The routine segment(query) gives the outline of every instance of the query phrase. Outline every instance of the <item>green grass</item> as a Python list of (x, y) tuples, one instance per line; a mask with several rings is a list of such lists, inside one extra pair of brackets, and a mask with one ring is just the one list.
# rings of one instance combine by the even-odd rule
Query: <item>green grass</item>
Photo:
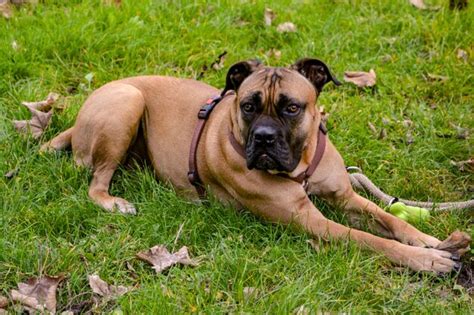
[[(223, 1), (205, 5), (197, 1), (124, 1), (120, 8), (104, 5), (99, 1), (57, 1), (17, 9), (10, 20), (0, 19), (0, 174), (19, 167), (19, 174), (11, 180), (0, 178), (0, 295), (6, 295), (19, 282), (43, 272), (52, 275), (64, 272), (68, 277), (58, 291), (58, 310), (91, 298), (86, 276), (95, 272), (110, 283), (138, 286), (136, 290), (113, 303), (99, 306), (95, 311), (109, 311), (119, 307), (126, 313), (186, 313), (194, 311), (206, 313), (289, 313), (303, 305), (313, 312), (330, 310), (357, 313), (473, 313), (472, 299), (464, 290), (454, 290), (455, 278), (413, 274), (404, 268), (395, 268), (384, 258), (347, 243), (324, 244), (318, 254), (306, 244), (307, 236), (284, 227), (265, 223), (246, 212), (240, 213), (215, 203), (207, 207), (190, 204), (176, 196), (172, 189), (155, 181), (150, 169), (120, 170), (115, 177), (110, 191), (135, 203), (140, 212), (135, 218), (108, 213), (95, 206), (86, 195), (91, 173), (74, 165), (70, 153), (38, 155), (39, 144), (72, 125), (78, 110), (90, 91), (113, 79), (142, 74), (160, 74), (196, 78), (223, 50), (228, 52), (224, 70), (207, 70), (201, 80), (223, 88), (226, 70), (233, 62), (256, 57), (271, 65), (289, 65), (300, 57), (311, 56), (325, 60), (340, 80), (345, 70), (375, 70), (379, 76), (375, 90), (359, 90), (348, 84), (341, 87), (328, 86), (318, 102), (330, 113), (330, 137), (350, 165), (356, 165), (386, 191), (405, 198), (436, 201), (473, 199), (473, 173), (460, 171), (449, 163), (473, 157), (473, 138), (457, 139), (451, 123), (473, 131), (474, 75), (474, 5), (461, 12), (448, 10), (447, 1), (429, 1), (442, 7), (437, 11), (419, 11), (404, 1), (280, 1), (270, 6), (278, 14), (275, 24), (291, 20), (299, 28), (295, 34), (281, 34), (263, 24), (264, 3), (259, 1)], [(60, 92), (68, 109), (55, 112), (52, 123), (40, 142), (17, 134), (10, 120), (28, 118), (29, 114), (20, 101), (44, 99), (50, 91)], [(203, 256), (203, 263), (196, 268), (176, 267), (159, 276), (148, 266), (135, 258), (135, 253), (159, 243), (167, 244), (173, 250), (187, 244), (193, 256)], [(472, 212), (457, 211), (450, 213), (436, 213), (429, 221), (418, 226), (424, 232), (443, 238), (457, 228), (472, 233)], [(344, 216), (318, 201), (324, 213), (331, 218), (344, 222)], [(387, 136), (380, 140), (370, 132), (368, 122), (387, 130)], [(406, 144), (407, 128), (400, 123), (405, 119), (411, 119), (414, 143)], [(430, 82), (424, 79), (429, 72), (450, 77), (446, 82)], [(458, 48), (466, 50), (471, 58), (466, 63), (455, 56)], [(271, 47), (282, 51), (281, 60), (264, 55)], [(243, 295), (243, 287), (257, 287), (255, 296), (248, 298)], [(174, 241), (181, 223), (184, 227), (176, 245)], [(94, 75), (91, 85), (84, 77), (90, 73)], [(14, 40), (19, 50), (11, 48)]]

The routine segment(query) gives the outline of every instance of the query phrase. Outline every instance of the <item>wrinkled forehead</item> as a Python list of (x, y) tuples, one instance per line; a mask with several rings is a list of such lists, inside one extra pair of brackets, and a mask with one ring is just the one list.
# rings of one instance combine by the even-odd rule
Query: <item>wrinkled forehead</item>
[(261, 101), (264, 103), (271, 103), (275, 104), (281, 96), (293, 99), (301, 103), (315, 103), (316, 99), (316, 92), (312, 84), (304, 77), (296, 71), (285, 68), (264, 67), (251, 74), (242, 84), (239, 89), (239, 100), (250, 99), (256, 95), (260, 95)]

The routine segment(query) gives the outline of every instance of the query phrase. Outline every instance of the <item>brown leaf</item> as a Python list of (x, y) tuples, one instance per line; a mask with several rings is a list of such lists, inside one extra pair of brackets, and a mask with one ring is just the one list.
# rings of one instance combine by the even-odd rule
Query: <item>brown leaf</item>
[(415, 141), (412, 133), (409, 129), (406, 133), (406, 143), (409, 145), (414, 143)]
[(31, 120), (24, 120), (20, 121), (14, 120), (13, 122), (14, 126), (17, 131), (22, 133), (26, 133), (30, 131), (35, 139), (39, 138), (43, 133), (47, 126), (49, 125), (52, 114), (52, 110), (46, 113), (40, 111), (33, 108), (28, 107), (32, 115)]
[(447, 251), (453, 254), (463, 255), (465, 253), (469, 250), (469, 246), (471, 241), (471, 239), (469, 235), (463, 232), (455, 231), (445, 240), (438, 245), (436, 249)]
[(243, 295), (245, 299), (248, 299), (256, 296), (258, 292), (258, 290), (254, 287), (244, 287), (243, 290)]
[(369, 120), (368, 124), (369, 128), (372, 132), (372, 133), (376, 134), (378, 133), (376, 128)]
[(269, 8), (265, 8), (264, 15), (264, 19), (265, 25), (270, 26), (271, 26), (272, 22), (276, 17), (276, 14)]
[(103, 0), (103, 3), (106, 5), (113, 5), (120, 6), (121, 4), (121, 0)]
[(211, 64), (211, 68), (212, 68), (215, 70), (219, 70), (223, 68), (224, 67), (224, 63), (227, 53), (227, 51), (225, 51), (219, 55), (215, 61)]
[(456, 138), (458, 139), (462, 139), (464, 140), (468, 138), (469, 136), (469, 130), (460, 126), (456, 125), (452, 123), (450, 123), (450, 126), (454, 129), (456, 130)]
[(381, 140), (386, 138), (387, 136), (387, 132), (385, 128), (381, 128), (380, 132), (378, 136), (378, 139)]
[(286, 22), (279, 24), (277, 27), (277, 32), (283, 33), (292, 32), (296, 32), (297, 30), (296, 25), (291, 22)]
[(425, 5), (423, 0), (410, 0), (410, 3), (417, 8), (420, 9), (424, 10), (427, 9), (427, 6)]
[(95, 274), (88, 276), (89, 284), (93, 292), (107, 299), (111, 299), (119, 297), (127, 293), (132, 290), (132, 287), (118, 286), (110, 285), (101, 279), (98, 275)]
[(474, 172), (474, 158), (470, 158), (472, 159), (467, 159), (469, 160), (454, 162), (456, 161), (450, 161), (450, 162), (453, 166), (457, 166), (461, 172), (468, 171), (472, 172), (473, 170)]
[(446, 76), (439, 75), (428, 73), (427, 76), (427, 80), (433, 82), (443, 82), (448, 80), (448, 77)]
[(320, 253), (321, 249), (320, 248), (319, 242), (313, 239), (308, 239), (307, 242), (317, 253)]
[(344, 74), (344, 79), (346, 82), (350, 82), (358, 86), (359, 87), (370, 87), (375, 85), (376, 83), (376, 74), (374, 70), (372, 69), (371, 68), (369, 72), (355, 71), (346, 71)]
[(153, 247), (146, 251), (141, 252), (137, 254), (138, 258), (151, 264), (157, 273), (159, 273), (178, 263), (185, 265), (198, 266), (198, 261), (194, 260), (189, 257), (188, 250), (187, 246), (183, 246), (179, 251), (172, 254), (168, 251), (164, 245), (158, 245)]
[(281, 53), (282, 55), (281, 51), (274, 48), (273, 48), (269, 50), (265, 53), (267, 57), (271, 58), (272, 57), (273, 57), (278, 60), (281, 58)]
[(23, 105), (29, 108), (32, 108), (41, 111), (49, 111), (52, 107), (53, 104), (59, 99), (60, 95), (56, 93), (52, 92), (50, 92), (44, 101), (34, 102), (22, 102)]
[(8, 0), (0, 0), (0, 12), (4, 18), (8, 19), (12, 17), (12, 7)]
[(56, 308), (56, 290), (60, 282), (66, 278), (63, 274), (58, 276), (44, 276), (39, 278), (31, 278), (25, 283), (18, 284), (19, 290), (11, 290), (11, 295), (12, 301), (18, 302), (25, 306), (34, 310), (42, 312), (47, 310), (55, 314)]
[(466, 62), (468, 61), (468, 55), (466, 51), (462, 49), (458, 49), (457, 52), (457, 58), (460, 59), (461, 59)]
[(11, 170), (4, 174), (5, 178), (10, 179), (11, 179), (17, 175), (19, 171), (19, 168), (16, 168)]

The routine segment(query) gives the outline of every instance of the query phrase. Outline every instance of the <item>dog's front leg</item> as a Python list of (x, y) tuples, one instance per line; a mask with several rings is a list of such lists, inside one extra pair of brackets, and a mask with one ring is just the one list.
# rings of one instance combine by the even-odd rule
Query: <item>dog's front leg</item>
[(241, 180), (233, 185), (233, 193), (238, 201), (254, 213), (270, 221), (294, 225), (306, 231), (316, 238), (320, 238), (332, 240), (353, 240), (360, 246), (383, 254), (394, 263), (407, 266), (417, 271), (449, 272), (458, 265), (452, 260), (449, 252), (428, 248), (417, 247), (406, 245), (394, 240), (385, 239), (360, 230), (352, 229), (327, 219), (321, 213), (312, 203), (301, 186), (293, 181), (268, 176), (255, 181)]
[(393, 215), (385, 211), (371, 201), (359, 195), (352, 190), (344, 203), (344, 208), (349, 211), (354, 215), (369, 215), (374, 221), (378, 231), (388, 237), (396, 239), (405, 244), (422, 247), (436, 247), (442, 242), (434, 237), (421, 232), (408, 223)]

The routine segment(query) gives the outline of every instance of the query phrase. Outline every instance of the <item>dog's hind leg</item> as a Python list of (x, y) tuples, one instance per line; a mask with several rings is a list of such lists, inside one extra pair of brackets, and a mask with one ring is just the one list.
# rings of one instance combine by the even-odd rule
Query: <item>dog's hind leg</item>
[(72, 135), (74, 127), (71, 127), (60, 134), (48, 142), (42, 145), (40, 149), (40, 152), (58, 151), (66, 149), (70, 147), (71, 143)]
[(122, 83), (114, 83), (105, 86), (93, 93), (84, 105), (77, 119), (72, 139), (72, 147), (75, 160), (79, 164), (91, 167), (93, 171), (93, 177), (89, 190), (89, 196), (96, 203), (109, 211), (118, 211), (122, 213), (136, 214), (135, 206), (123, 198), (112, 196), (108, 192), (111, 179), (118, 166), (125, 161), (129, 149), (136, 139), (139, 128), (145, 108), (145, 102), (140, 90), (130, 85)]

